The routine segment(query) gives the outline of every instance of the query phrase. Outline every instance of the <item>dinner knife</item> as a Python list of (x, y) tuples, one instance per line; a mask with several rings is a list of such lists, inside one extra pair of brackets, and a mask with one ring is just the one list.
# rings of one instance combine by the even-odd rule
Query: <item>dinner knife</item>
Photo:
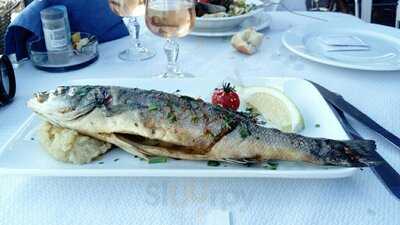
[[(376, 158), (382, 161), (382, 163), (374, 167), (371, 167), (371, 169), (385, 187), (390, 192), (400, 201), (400, 175), (391, 167), (389, 163), (384, 160), (379, 154), (380, 153), (376, 152)], [(344, 114), (343, 111), (338, 108), (335, 105), (331, 104), (330, 105), (337, 118), (341, 124), (348, 136), (352, 139), (359, 140), (364, 139), (360, 135), (350, 124)]]
[(364, 125), (373, 130), (385, 138), (395, 146), (400, 149), (400, 138), (399, 138), (381, 126), (365, 114), (352, 105), (348, 102), (340, 95), (329, 90), (314, 82), (308, 81), (311, 83), (317, 88), (326, 101), (335, 106), (342, 111), (346, 113), (363, 124)]

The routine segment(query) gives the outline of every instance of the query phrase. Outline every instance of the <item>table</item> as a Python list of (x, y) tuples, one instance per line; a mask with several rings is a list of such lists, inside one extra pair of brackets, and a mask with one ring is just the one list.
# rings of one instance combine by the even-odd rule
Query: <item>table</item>
[[(244, 179), (224, 178), (213, 179), (175, 178), (72, 178), (20, 177), (6, 176), (0, 177), (0, 225), (32, 225), (55, 224), (59, 225), (86, 224), (204, 224), (204, 218), (212, 209), (221, 209), (231, 212), (233, 224), (306, 225), (314, 224), (371, 225), (379, 224), (392, 225), (400, 224), (400, 203), (386, 191), (370, 170), (364, 170), (350, 178), (331, 180)], [(237, 70), (244, 76), (250, 75), (293, 76), (313, 80), (343, 95), (350, 102), (397, 135), (400, 135), (400, 100), (399, 96), (400, 78), (398, 72), (366, 72), (342, 69), (318, 64), (301, 59), (286, 52), (286, 57), (278, 60), (272, 56), (279, 49), (284, 50), (280, 44), (280, 37), (285, 29), (298, 24), (310, 24), (317, 21), (308, 18), (292, 15), (285, 12), (276, 12), (271, 15), (273, 20), (271, 29), (264, 31), (270, 39), (265, 40), (259, 52), (250, 57), (239, 54), (232, 49), (227, 38), (208, 39), (204, 38), (188, 37), (181, 40), (181, 64), (184, 69), (189, 70), (202, 77), (223, 77)], [(127, 38), (99, 45), (101, 56), (98, 62), (91, 66), (81, 70), (62, 74), (49, 74), (33, 69), (29, 62), (24, 64), (16, 71), (18, 86), (16, 100), (10, 105), (0, 109), (0, 143), (4, 143), (31, 113), (24, 104), (34, 90), (51, 88), (69, 79), (88, 78), (101, 78), (144, 77), (164, 70), (165, 59), (161, 49), (164, 41), (146, 33), (144, 37), (147, 44), (157, 49), (157, 56), (149, 61), (138, 63), (126, 63), (117, 59), (117, 53), (125, 47), (128, 42)], [(377, 140), (378, 150), (396, 169), (400, 171), (400, 154), (397, 150), (381, 138), (352, 120), (355, 127), (365, 137)], [(353, 23), (363, 23), (358, 19), (348, 15), (333, 13), (314, 13), (309, 12), (305, 14), (323, 17), (331, 21), (349, 26)]]

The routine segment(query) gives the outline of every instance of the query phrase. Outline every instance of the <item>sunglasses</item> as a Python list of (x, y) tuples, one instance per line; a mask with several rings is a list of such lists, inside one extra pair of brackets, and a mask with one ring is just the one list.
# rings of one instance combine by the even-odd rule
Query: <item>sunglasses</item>
[(12, 100), (15, 95), (16, 88), (16, 84), (14, 70), (12, 64), (9, 59), (6, 55), (0, 55), (0, 106), (8, 103)]

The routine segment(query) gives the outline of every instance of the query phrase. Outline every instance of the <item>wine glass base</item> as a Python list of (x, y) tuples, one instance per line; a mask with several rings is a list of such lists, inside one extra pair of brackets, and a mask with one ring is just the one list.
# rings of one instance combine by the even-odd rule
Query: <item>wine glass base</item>
[(196, 77), (192, 74), (191, 73), (179, 72), (173, 73), (175, 72), (166, 72), (162, 74), (157, 76), (157, 77), (162, 78), (193, 78)]
[(121, 60), (128, 61), (143, 61), (151, 58), (155, 56), (155, 52), (146, 48), (129, 48), (131, 49), (127, 49), (121, 52), (120, 51), (119, 57)]

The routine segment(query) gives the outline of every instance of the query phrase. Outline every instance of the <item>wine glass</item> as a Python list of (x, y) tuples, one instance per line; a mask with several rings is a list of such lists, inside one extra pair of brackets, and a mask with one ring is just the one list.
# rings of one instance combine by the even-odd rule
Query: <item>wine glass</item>
[(168, 62), (167, 67), (167, 71), (159, 76), (163, 78), (175, 78), (194, 77), (191, 74), (182, 72), (179, 68), (177, 61), (179, 53), (179, 45), (176, 40), (176, 39), (187, 35), (193, 29), (195, 21), (195, 4), (193, 0), (147, 0), (145, 18), (146, 24), (150, 31), (156, 35), (167, 39), (164, 49)]
[[(309, 11), (328, 11), (330, 10), (326, 7), (322, 7), (320, 3), (321, 3), (320, 0), (311, 0), (311, 5)], [(322, 5), (324, 5), (328, 3), (327, 1), (322, 1)]]
[(123, 17), (123, 21), (128, 30), (131, 41), (129, 48), (119, 53), (119, 57), (123, 60), (128, 61), (137, 61), (146, 60), (155, 56), (155, 53), (147, 48), (143, 47), (141, 41), (139, 40), (140, 26), (135, 15), (137, 16), (140, 3), (140, 0), (108, 0), (111, 10), (117, 15)]

